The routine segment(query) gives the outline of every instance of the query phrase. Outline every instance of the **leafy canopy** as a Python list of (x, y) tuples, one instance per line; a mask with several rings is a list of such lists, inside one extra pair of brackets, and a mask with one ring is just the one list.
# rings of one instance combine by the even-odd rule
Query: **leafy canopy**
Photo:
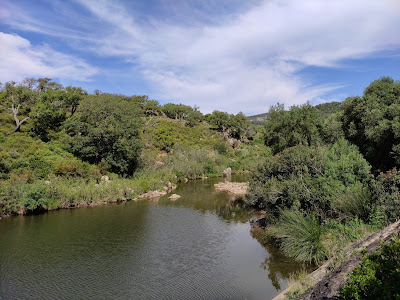
[(104, 94), (92, 95), (83, 100), (76, 112), (65, 124), (65, 130), (69, 136), (66, 141), (69, 146), (69, 150), (75, 155), (88, 162), (98, 164), (103, 161), (110, 165), (112, 171), (122, 174), (132, 174), (136, 169), (141, 149), (141, 143), (139, 135), (139, 130), (142, 124), (140, 118), (141, 110), (138, 104), (123, 96)]

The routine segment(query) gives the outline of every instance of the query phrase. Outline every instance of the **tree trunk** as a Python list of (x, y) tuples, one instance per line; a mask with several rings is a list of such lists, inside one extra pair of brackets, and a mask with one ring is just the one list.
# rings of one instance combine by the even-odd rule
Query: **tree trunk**
[(21, 122), (17, 117), (18, 112), (20, 107), (20, 104), (19, 104), (16, 109), (13, 102), (11, 108), (16, 125), (16, 126), (12, 131), (10, 134), (17, 132), (20, 128), (22, 124), (26, 122), (29, 118), (29, 117), (24, 118)]

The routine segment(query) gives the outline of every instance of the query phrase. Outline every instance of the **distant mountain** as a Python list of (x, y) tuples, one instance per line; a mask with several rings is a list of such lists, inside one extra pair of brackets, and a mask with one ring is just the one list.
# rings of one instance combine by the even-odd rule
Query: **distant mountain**
[(247, 117), (249, 120), (251, 124), (256, 125), (263, 125), (265, 122), (268, 116), (268, 113), (265, 113), (256, 115), (252, 116), (249, 116)]
[[(340, 108), (341, 103), (339, 102), (328, 102), (330, 103), (325, 103), (319, 104), (315, 106), (320, 113), (322, 119), (325, 119), (330, 115), (339, 111), (340, 111), (341, 107)], [(251, 124), (256, 125), (263, 125), (268, 117), (268, 113), (263, 113), (256, 115), (246, 117), (249, 119), (249, 120)]]

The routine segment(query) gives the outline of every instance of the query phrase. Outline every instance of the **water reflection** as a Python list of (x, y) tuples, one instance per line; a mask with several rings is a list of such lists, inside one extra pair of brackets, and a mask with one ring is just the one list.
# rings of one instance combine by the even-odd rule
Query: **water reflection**
[[(10, 299), (52, 299), (56, 298), (75, 299), (82, 298), (105, 299), (117, 298), (122, 299), (260, 299), (271, 298), (286, 286), (290, 273), (300, 269), (301, 265), (285, 257), (271, 245), (264, 247), (257, 241), (257, 235), (251, 235), (248, 221), (253, 215), (239, 203), (230, 201), (229, 195), (215, 191), (214, 184), (224, 179), (216, 178), (205, 180), (193, 181), (178, 187), (174, 192), (183, 197), (174, 202), (165, 197), (156, 202), (146, 201), (132, 202), (81, 209), (55, 211), (44, 215), (12, 218), (0, 221), (0, 298)], [(244, 180), (243, 176), (232, 180)]]

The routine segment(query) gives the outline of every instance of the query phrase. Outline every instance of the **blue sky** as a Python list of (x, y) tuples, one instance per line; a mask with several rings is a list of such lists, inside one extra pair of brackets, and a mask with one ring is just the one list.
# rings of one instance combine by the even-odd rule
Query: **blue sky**
[(400, 79), (400, 0), (263, 0), (86, 0), (0, 0), (0, 82), (19, 81), (27, 77), (50, 77), (65, 85), (80, 86), (91, 92), (96, 89), (112, 93), (146, 95), (163, 103), (172, 102), (199, 106), (204, 114), (215, 109), (235, 113), (241, 111), (248, 115), (266, 112), (270, 106), (280, 102), (287, 106), (301, 104), (309, 101), (314, 104), (333, 101), (341, 101), (350, 96), (360, 95), (370, 82), (383, 76)]

